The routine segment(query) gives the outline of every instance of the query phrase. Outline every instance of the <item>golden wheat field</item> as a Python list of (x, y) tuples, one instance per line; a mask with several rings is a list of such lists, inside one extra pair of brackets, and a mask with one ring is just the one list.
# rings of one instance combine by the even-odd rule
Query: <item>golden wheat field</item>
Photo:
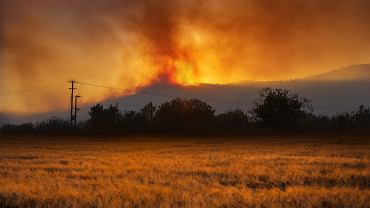
[(231, 138), (182, 138), (166, 137), (146, 138), (142, 137), (110, 138), (106, 137), (84, 138), (56, 136), (4, 136), (0, 137), (0, 207), (216, 207), (370, 207), (370, 136), (263, 136)]

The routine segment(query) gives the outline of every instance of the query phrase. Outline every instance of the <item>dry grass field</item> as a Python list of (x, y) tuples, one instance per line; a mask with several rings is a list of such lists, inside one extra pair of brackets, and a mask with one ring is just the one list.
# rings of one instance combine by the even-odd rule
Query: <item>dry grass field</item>
[(20, 136), (4, 136), (0, 137), (0, 207), (370, 207), (370, 137), (362, 136), (294, 136), (233, 138), (215, 138), (211, 139), (189, 138), (83, 138)]

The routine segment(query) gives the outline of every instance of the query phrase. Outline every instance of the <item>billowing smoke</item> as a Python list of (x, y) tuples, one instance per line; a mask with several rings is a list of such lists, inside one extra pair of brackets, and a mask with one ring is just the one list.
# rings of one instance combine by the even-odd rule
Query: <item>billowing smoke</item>
[(123, 89), (119, 90), (98, 89), (79, 86), (79, 93), (83, 95), (83, 102), (96, 102), (112, 96), (120, 96), (157, 81), (167, 81), (181, 84), (206, 83), (226, 83), (244, 80), (263, 80), (290, 79), (318, 73), (353, 64), (370, 63), (370, 1), (366, 0), (235, 0), (231, 1), (217, 0), (78, 0), (71, 1), (57, 0), (1, 0), (0, 8), (0, 94), (41, 86), (51, 86), (44, 90), (32, 93), (0, 97), (0, 111), (25, 112), (37, 112), (66, 107), (68, 101), (67, 80), (73, 78), (81, 81), (107, 85)]

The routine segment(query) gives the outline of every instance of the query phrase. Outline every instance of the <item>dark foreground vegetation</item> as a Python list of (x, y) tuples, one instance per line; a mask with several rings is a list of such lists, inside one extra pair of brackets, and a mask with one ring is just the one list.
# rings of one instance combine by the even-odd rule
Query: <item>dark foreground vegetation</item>
[(90, 117), (87, 121), (80, 122), (76, 128), (72, 127), (69, 121), (53, 117), (47, 120), (35, 124), (29, 123), (18, 125), (5, 125), (1, 128), (1, 132), (6, 133), (85, 133), (101, 134), (103, 133), (134, 134), (156, 133), (163, 134), (192, 134), (196, 133), (211, 134), (236, 134), (259, 133), (320, 133), (324, 132), (333, 133), (370, 133), (370, 108), (361, 105), (357, 110), (349, 112), (339, 113), (333, 116), (328, 116), (314, 115), (311, 103), (311, 101), (287, 90), (266, 88), (260, 91), (258, 99), (255, 100), (253, 108), (246, 111), (239, 109), (235, 109), (221, 114), (215, 115), (215, 110), (208, 104), (199, 100), (193, 99), (188, 100), (177, 98), (154, 107), (152, 103), (147, 104), (139, 111), (129, 111), (121, 112), (117, 105), (104, 106), (100, 104), (91, 107), (89, 113)]

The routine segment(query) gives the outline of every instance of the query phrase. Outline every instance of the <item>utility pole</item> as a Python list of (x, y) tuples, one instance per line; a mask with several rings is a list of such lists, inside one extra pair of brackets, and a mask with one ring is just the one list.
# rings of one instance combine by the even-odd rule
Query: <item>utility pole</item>
[(78, 127), (77, 126), (77, 111), (81, 109), (79, 109), (77, 104), (78, 102), (78, 98), (82, 97), (78, 95), (77, 95), (73, 98), (75, 98), (74, 102), (75, 100), (74, 107), (74, 128)]
[(74, 108), (75, 108), (74, 103), (74, 90), (76, 89), (78, 89), (74, 87), (75, 83), (77, 83), (76, 81), (72, 79), (71, 81), (71, 78), (68, 82), (72, 85), (71, 86), (69, 89), (71, 90), (70, 105), (70, 123), (72, 127), (73, 123), (74, 119), (75, 121)]

